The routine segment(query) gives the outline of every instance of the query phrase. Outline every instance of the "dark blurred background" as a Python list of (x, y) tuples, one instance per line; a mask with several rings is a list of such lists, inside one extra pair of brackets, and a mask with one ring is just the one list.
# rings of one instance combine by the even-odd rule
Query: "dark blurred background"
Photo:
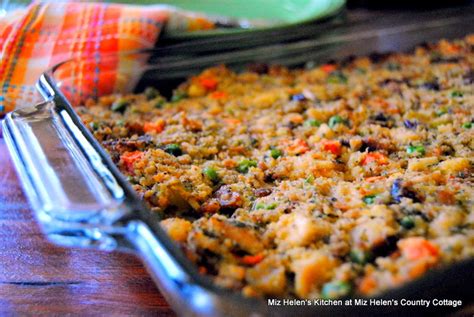
[(437, 8), (450, 7), (462, 5), (473, 4), (474, 1), (470, 0), (434, 0), (428, 1), (406, 0), (349, 0), (347, 1), (349, 9), (360, 8), (377, 9), (375, 10), (386, 9), (412, 9), (421, 10)]

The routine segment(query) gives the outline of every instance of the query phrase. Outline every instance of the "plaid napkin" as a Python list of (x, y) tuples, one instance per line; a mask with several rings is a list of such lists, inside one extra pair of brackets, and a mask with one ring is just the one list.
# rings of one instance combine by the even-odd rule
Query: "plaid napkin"
[[(162, 5), (142, 6), (99, 3), (67, 2), (34, 2), (28, 8), (12, 12), (0, 19), (0, 117), (17, 107), (31, 105), (39, 100), (34, 86), (41, 73), (49, 67), (73, 57), (95, 57), (97, 61), (97, 76), (101, 71), (100, 57), (105, 53), (152, 48), (156, 43), (164, 25), (167, 24), (167, 29), (189, 31), (214, 28), (215, 23), (205, 16), (174, 9), (173, 7)], [(120, 62), (113, 67), (120, 68)]]

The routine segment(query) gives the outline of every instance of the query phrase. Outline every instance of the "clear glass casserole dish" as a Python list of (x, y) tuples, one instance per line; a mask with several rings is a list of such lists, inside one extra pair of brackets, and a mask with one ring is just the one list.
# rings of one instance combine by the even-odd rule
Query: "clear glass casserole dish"
[[(94, 98), (113, 93), (141, 92), (148, 84), (171, 89), (184, 73), (167, 73), (173, 68), (160, 62), (160, 51), (146, 51), (121, 55), (103, 56), (97, 59), (76, 59), (59, 64), (43, 74), (37, 86), (46, 101), (31, 107), (26, 107), (9, 114), (3, 123), (4, 135), (27, 194), (45, 233), (53, 243), (68, 246), (92, 247), (108, 250), (118, 249), (138, 254), (147, 265), (156, 282), (171, 305), (180, 314), (210, 316), (286, 315), (293, 314), (305, 315), (400, 314), (402, 309), (410, 309), (410, 313), (428, 312), (419, 307), (380, 306), (269, 305), (266, 300), (247, 298), (237, 293), (216, 287), (208, 278), (199, 274), (197, 270), (159, 227), (159, 220), (138, 197), (103, 149), (81, 122), (73, 108), (87, 98)], [(180, 61), (189, 67), (189, 72), (196, 72), (203, 68), (224, 62), (237, 69), (251, 62), (277, 63), (293, 66), (379, 51), (406, 50), (423, 41), (432, 41), (437, 39), (461, 37), (473, 31), (474, 11), (471, 9), (442, 18), (435, 15), (415, 23), (392, 26), (375, 22), (375, 29), (360, 30), (348, 28), (310, 40), (245, 51), (237, 60), (234, 55), (211, 55), (196, 61)], [(461, 299), (465, 302), (472, 301), (474, 295), (468, 286), (474, 282), (474, 259), (439, 270), (433, 271), (420, 279), (380, 295), (378, 299), (424, 298)], [(96, 71), (99, 62), (101, 70), (100, 77)], [(118, 62), (121, 66), (119, 72), (114, 71)], [(435, 313), (442, 312), (438, 306)]]

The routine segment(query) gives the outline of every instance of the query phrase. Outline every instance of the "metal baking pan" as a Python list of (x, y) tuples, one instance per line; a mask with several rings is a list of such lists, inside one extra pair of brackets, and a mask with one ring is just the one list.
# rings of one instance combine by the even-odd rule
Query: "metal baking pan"
[[(264, 315), (279, 316), (372, 315), (427, 314), (433, 308), (432, 315), (454, 312), (452, 308), (430, 306), (430, 308), (373, 305), (365, 306), (281, 306), (269, 305), (265, 299), (247, 298), (238, 293), (216, 287), (209, 278), (199, 274), (193, 265), (159, 227), (159, 220), (138, 197), (101, 146), (81, 122), (73, 107), (86, 96), (101, 95), (92, 84), (96, 60), (76, 59), (58, 65), (43, 74), (37, 84), (45, 102), (9, 113), (3, 122), (4, 135), (25, 190), (44, 232), (53, 243), (73, 247), (91, 247), (106, 250), (121, 250), (137, 254), (145, 263), (163, 294), (176, 312), (184, 316), (257, 316)], [(468, 7), (462, 10), (456, 10), (447, 15), (432, 14), (419, 21), (406, 21), (401, 24), (380, 26), (379, 20), (377, 28), (354, 32), (349, 26), (343, 31), (298, 42), (280, 44), (278, 54), (263, 56), (266, 63), (281, 63), (293, 66), (305, 63), (381, 51), (405, 50), (423, 41), (433, 41), (442, 38), (462, 37), (474, 30), (474, 8)], [(377, 299), (461, 299), (464, 306), (474, 301), (474, 258), (442, 269), (434, 270), (417, 280), (379, 295)], [(164, 70), (153, 50), (139, 53), (100, 57), (101, 67), (113, 66), (119, 59), (126, 62), (117, 77), (116, 90), (106, 93), (139, 91), (145, 86), (179, 80), (179, 71), (173, 79)], [(253, 60), (251, 52), (257, 61), (262, 61), (261, 53), (269, 50), (264, 47), (247, 52), (239, 62), (229, 63), (232, 67), (238, 68)], [(224, 62), (221, 55), (206, 58), (200, 67), (206, 67), (210, 64)], [(282, 60), (282, 55), (294, 57)], [(197, 65), (193, 71), (200, 70)]]

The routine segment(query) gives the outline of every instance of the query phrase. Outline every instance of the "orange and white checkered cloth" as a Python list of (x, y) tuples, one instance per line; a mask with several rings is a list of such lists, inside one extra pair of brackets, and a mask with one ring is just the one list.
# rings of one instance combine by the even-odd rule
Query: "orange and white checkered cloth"
[[(11, 13), (0, 19), (0, 117), (19, 106), (30, 105), (38, 100), (35, 84), (42, 72), (56, 64), (74, 57), (93, 57), (97, 59), (98, 74), (100, 75), (100, 56), (106, 53), (129, 51), (154, 47), (165, 23), (170, 22), (173, 28), (185, 31), (214, 28), (214, 24), (211, 20), (201, 15), (177, 10), (171, 7), (157, 5), (145, 6), (99, 3), (69, 2), (34, 2), (28, 7)], [(118, 70), (121, 65), (116, 65)]]

